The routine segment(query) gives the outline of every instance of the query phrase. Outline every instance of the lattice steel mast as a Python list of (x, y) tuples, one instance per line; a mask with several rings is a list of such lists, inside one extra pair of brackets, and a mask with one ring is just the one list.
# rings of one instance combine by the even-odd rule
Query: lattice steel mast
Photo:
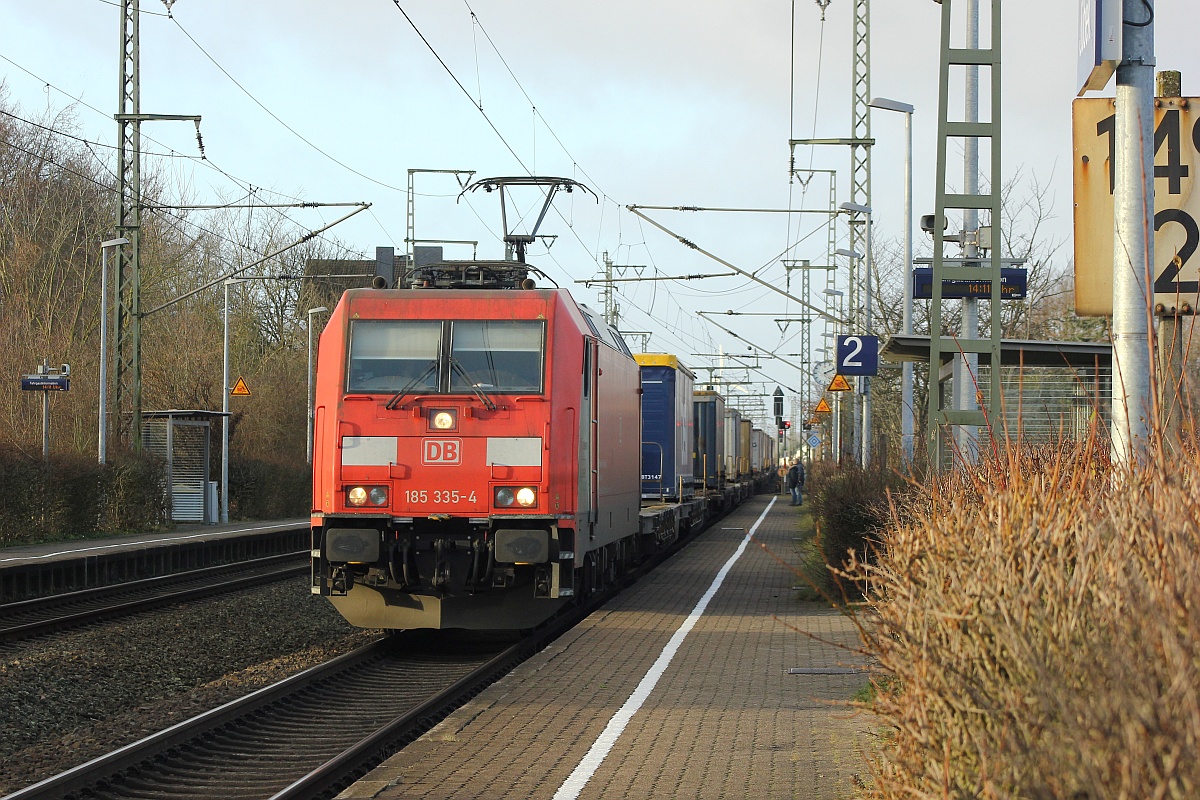
[[(999, 247), (993, 246), (988, 257), (944, 258), (946, 210), (990, 211), (993, 243), (1001, 242), (1001, 14), (1002, 0), (991, 0), (990, 44), (983, 49), (975, 41), (964, 48), (951, 48), (952, 0), (941, 0), (942, 8), (939, 108), (936, 178), (936, 203), (932, 234), (934, 238), (930, 338), (928, 409), (928, 450), (932, 469), (938, 469), (942, 462), (943, 427), (996, 425), (1002, 408), (1001, 359), (1001, 289), (1003, 261)], [(990, 337), (980, 339), (973, 331), (965, 330), (959, 338), (942, 332), (943, 280), (982, 280), (991, 282)], [(982, 409), (952, 410), (943, 405), (940, 375), (941, 364), (960, 353), (990, 355), (989, 383), (979, 382), (977, 397), (984, 402)], [(966, 189), (959, 195), (946, 190), (947, 142), (951, 139), (990, 139), (989, 185), (983, 192)], [(991, 116), (987, 122), (949, 119), (949, 67), (990, 67)], [(968, 231), (957, 237), (960, 246)], [(966, 214), (965, 228), (971, 216)]]
[[(172, 120), (191, 121), (196, 124), (198, 144), (200, 116), (148, 114), (140, 113), (139, 0), (122, 0), (120, 42), (119, 107), (115, 118), (118, 124), (118, 177), (119, 207), (117, 225), (118, 234), (128, 240), (128, 244), (114, 248), (116, 323), (113, 338), (113, 351), (115, 355), (116, 413), (129, 415), (126, 443), (135, 451), (141, 450), (141, 368), (140, 347), (142, 314), (140, 300), (141, 164), (141, 122), (145, 120)], [(102, 301), (102, 313), (107, 313), (107, 303)], [(167, 3), (168, 11), (174, 0)]]
[[(870, 27), (869, 0), (854, 0), (853, 41), (852, 126), (850, 190), (850, 203), (871, 207), (870, 56)], [(862, 259), (855, 258), (851, 260), (850, 291), (850, 313), (853, 332), (865, 332), (871, 330), (870, 320), (864, 319), (860, 279), (871, 274), (869, 266), (864, 263), (861, 272), (858, 265)], [(855, 398), (855, 454), (863, 454), (870, 451), (864, 449), (862, 438), (864, 434), (864, 398), (869, 389), (869, 379), (864, 377), (860, 382), (861, 390)], [(870, 253), (865, 243), (869, 232), (868, 221), (856, 215), (849, 220), (850, 248), (854, 253)]]
[(139, 252), (140, 222), (140, 97), (139, 74), (139, 0), (123, 0), (121, 19), (121, 51), (118, 122), (118, 171), (119, 206), (117, 226), (118, 234), (128, 240), (129, 244), (115, 248), (115, 287), (116, 321), (114, 337), (116, 399), (114, 406), (118, 413), (130, 413), (132, 417), (128, 430), (128, 445), (140, 451), (141, 380), (140, 357), (140, 275)]

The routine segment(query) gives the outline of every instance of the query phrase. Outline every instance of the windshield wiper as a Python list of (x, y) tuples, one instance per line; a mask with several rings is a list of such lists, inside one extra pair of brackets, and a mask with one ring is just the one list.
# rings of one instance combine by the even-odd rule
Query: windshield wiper
[(466, 381), (468, 385), (489, 411), (495, 411), (497, 407), (487, 394), (455, 357), (450, 356), (450, 364), (452, 369), (457, 371)]
[(437, 360), (432, 360), (423, 372), (407, 384), (404, 388), (399, 391), (385, 404), (385, 408), (392, 411), (400, 402), (407, 395), (421, 382), (429, 375), (436, 370), (437, 364)]

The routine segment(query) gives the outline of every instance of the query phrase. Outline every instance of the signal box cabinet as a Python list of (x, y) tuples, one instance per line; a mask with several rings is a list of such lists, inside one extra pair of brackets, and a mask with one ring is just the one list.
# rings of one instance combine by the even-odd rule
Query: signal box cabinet
[(642, 499), (678, 501), (694, 496), (693, 455), (693, 435), (694, 425), (692, 405), (694, 374), (678, 362), (677, 356), (662, 354), (634, 354), (640, 368), (642, 395), (641, 494)]

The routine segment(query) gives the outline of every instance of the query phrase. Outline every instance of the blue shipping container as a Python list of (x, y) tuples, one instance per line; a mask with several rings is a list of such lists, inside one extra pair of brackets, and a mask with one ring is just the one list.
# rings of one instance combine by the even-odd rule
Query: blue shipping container
[(673, 357), (655, 354), (636, 354), (636, 358), (641, 366), (642, 406), (642, 447), (641, 498), (676, 501), (694, 496), (692, 445), (693, 424), (692, 403), (694, 376)]

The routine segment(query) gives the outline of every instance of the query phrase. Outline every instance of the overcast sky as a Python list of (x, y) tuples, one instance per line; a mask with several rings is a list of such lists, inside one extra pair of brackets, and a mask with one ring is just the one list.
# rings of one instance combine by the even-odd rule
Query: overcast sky
[[(824, 24), (816, 0), (606, 0), (326, 0), (176, 0), (169, 11), (161, 0), (141, 0), (141, 112), (200, 115), (207, 158), (236, 181), (196, 161), (146, 159), (147, 168), (168, 166), (198, 203), (236, 199), (255, 186), (257, 202), (369, 201), (374, 207), (329, 232), (355, 250), (373, 255), (376, 245), (404, 247), (408, 169), (477, 170), (477, 177), (533, 173), (579, 179), (600, 201), (578, 194), (560, 199), (540, 232), (559, 236), (549, 250), (535, 245), (529, 258), (584, 302), (598, 306), (598, 292), (572, 283), (595, 275), (606, 250), (617, 262), (671, 275), (723, 272), (722, 268), (623, 210), (626, 204), (827, 209), (830, 189), (822, 172), (805, 188), (788, 179), (788, 138), (850, 136), (852, 0), (831, 0)], [(79, 132), (92, 141), (115, 144), (120, 9), (108, 0), (0, 0), (0, 70), (10, 99), (31, 115), (74, 107)], [(1077, 0), (1006, 0), (1004, 28), (1003, 157), (1006, 175), (1020, 170), (1048, 187), (1054, 200), (1051, 234), (1068, 240), (1071, 233), (1071, 104), (1076, 87)], [(933, 212), (940, 6), (932, 0), (876, 0), (871, 10), (871, 94), (914, 104), (915, 215)], [(795, 303), (739, 276), (684, 283), (622, 283), (622, 328), (654, 333), (649, 350), (672, 352), (699, 366), (714, 348), (746, 352), (746, 345), (697, 318), (695, 311), (796, 312)], [(803, 237), (789, 255), (824, 263), (826, 236), (818, 218), (761, 214), (650, 212), (663, 226), (776, 285), (785, 284), (779, 254)], [(498, 203), (481, 193), (456, 203), (457, 185), (449, 175), (417, 176), (417, 238), (478, 239), (480, 257), (501, 258)], [(874, 111), (873, 204), (878, 239), (898, 239), (902, 230), (903, 118), (897, 113)], [(1196, 93), (1195, 0), (1156, 1), (1157, 66), (1184, 71), (1184, 95)], [(768, 349), (796, 350), (798, 328), (747, 317), (722, 323)], [(143, 125), (147, 150), (197, 154), (191, 123), (153, 122)], [(849, 200), (847, 147), (798, 148), (797, 165), (838, 172), (838, 202)], [(296, 223), (311, 229), (337, 218), (341, 211), (294, 211)], [(772, 380), (798, 388), (794, 370), (764, 361)], [(452, 248), (449, 257), (468, 257), (466, 248)]]

